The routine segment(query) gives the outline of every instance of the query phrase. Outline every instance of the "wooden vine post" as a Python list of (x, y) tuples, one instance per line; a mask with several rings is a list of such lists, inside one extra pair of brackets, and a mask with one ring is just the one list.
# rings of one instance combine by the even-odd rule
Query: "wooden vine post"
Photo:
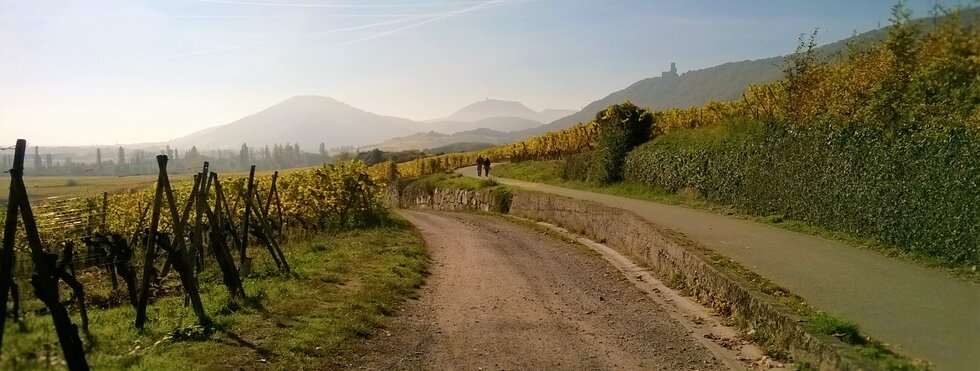
[(190, 251), (195, 263), (196, 272), (200, 272), (202, 268), (204, 252), (203, 222), (204, 210), (207, 200), (207, 187), (206, 183), (210, 180), (209, 175), (209, 162), (204, 161), (202, 172), (197, 175), (201, 180), (200, 181), (203, 186), (201, 189), (202, 191), (197, 193), (195, 218), (192, 245)]
[(281, 272), (289, 273), (290, 269), (283, 253), (276, 238), (273, 237), (272, 230), (268, 217), (261, 205), (258, 195), (249, 202), (254, 203), (252, 210), (255, 214), (255, 219), (259, 222), (255, 232), (266, 246), (277, 265), (277, 267)]
[(107, 229), (107, 224), (108, 200), (108, 193), (103, 191), (102, 197), (103, 195), (102, 202), (102, 211), (100, 227), (100, 232), (106, 233)]
[(13, 262), (15, 258), (14, 249), (18, 211), (24, 226), (34, 266), (34, 272), (31, 281), (36, 296), (43, 302), (50, 312), (68, 368), (72, 370), (89, 370), (77, 326), (72, 323), (67, 311), (59, 299), (58, 282), (62, 276), (57, 265), (57, 255), (44, 252), (23, 179), (26, 140), (18, 139), (16, 146), (13, 167), (10, 171), (11, 179), (2, 249), (0, 253), (0, 309), (0, 342), (2, 342), (2, 331), (6, 318), (6, 304), (12, 278)]
[[(153, 202), (150, 227), (147, 239), (141, 290), (137, 308), (136, 327), (142, 329), (146, 320), (146, 308), (148, 303), (150, 283), (154, 280), (154, 270), (153, 266), (156, 256), (156, 248), (158, 244), (167, 251), (174, 268), (178, 272), (183, 288), (189, 297), (193, 308), (201, 324), (210, 324), (210, 320), (207, 316), (200, 298), (194, 270), (193, 257), (189, 255), (184, 246), (184, 226), (189, 217), (183, 217), (178, 211), (167, 173), (166, 168), (168, 159), (166, 155), (158, 155), (159, 176)], [(173, 226), (173, 242), (163, 234), (158, 235), (159, 222), (166, 195), (166, 203), (169, 209)], [(190, 200), (184, 210), (184, 215), (188, 214), (190, 206)], [(199, 177), (195, 185), (195, 189), (203, 182)], [(191, 194), (190, 198), (192, 201), (195, 195)]]
[[(222, 224), (222, 230), (232, 237), (232, 241), (235, 251), (243, 251), (242, 242), (233, 224), (234, 208), (229, 209), (228, 203), (223, 191), (220, 181), (216, 176), (214, 181), (216, 204), (216, 211), (224, 211), (219, 218)], [(243, 261), (238, 268), (240, 273), (244, 275), (245, 264)]]
[(242, 242), (240, 248), (240, 267), (244, 266), (247, 255), (247, 248), (249, 236), (249, 221), (252, 205), (251, 201), (253, 197), (254, 189), (254, 185), (255, 165), (251, 165), (248, 180), (247, 189), (245, 197), (245, 210), (242, 223)]
[[(210, 229), (211, 251), (223, 274), (223, 281), (233, 298), (243, 298), (245, 294), (241, 279), (238, 269), (236, 269), (233, 256), (226, 243), (227, 241), (224, 231), (221, 227), (221, 199), (216, 197), (215, 209), (213, 212), (206, 204), (204, 210), (210, 224)], [(218, 181), (216, 172), (211, 174), (208, 184), (212, 182), (217, 185)]]

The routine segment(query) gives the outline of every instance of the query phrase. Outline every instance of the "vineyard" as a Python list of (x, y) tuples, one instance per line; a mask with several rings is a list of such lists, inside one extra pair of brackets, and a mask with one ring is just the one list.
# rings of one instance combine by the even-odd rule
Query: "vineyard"
[(565, 179), (605, 185), (623, 178), (672, 192), (691, 191), (712, 202), (739, 207), (752, 215), (777, 215), (832, 230), (877, 240), (899, 249), (954, 264), (980, 263), (980, 208), (980, 165), (974, 160), (980, 156), (980, 31), (977, 11), (964, 14), (939, 8), (928, 22), (912, 20), (909, 12), (900, 5), (895, 7), (885, 41), (848, 45), (833, 56), (816, 53), (815, 35), (801, 36), (798, 51), (785, 59), (783, 80), (748, 88), (739, 100), (651, 112), (649, 120), (637, 120), (625, 129), (648, 135), (637, 148), (627, 153), (617, 149), (611, 158), (608, 149), (623, 144), (602, 142), (616, 131), (620, 113), (636, 107), (628, 102), (598, 112), (594, 121), (510, 144), (475, 152), (429, 157), (397, 164), (397, 172), (388, 164), (377, 165), (368, 170), (376, 180), (390, 179), (393, 175), (416, 177), (473, 165), (478, 155), (496, 162), (565, 159)]
[[(248, 300), (241, 280), (253, 270), (252, 262), (258, 255), (268, 255), (259, 260), (273, 261), (280, 276), (291, 277), (290, 259), (279, 246), (286, 240), (324, 231), (338, 231), (380, 224), (386, 217), (377, 186), (360, 162), (340, 163), (281, 175), (255, 176), (255, 166), (248, 177), (224, 178), (208, 170), (206, 161), (192, 184), (171, 184), (167, 174), (167, 155), (158, 156), (159, 177), (154, 188), (89, 198), (76, 198), (43, 203), (31, 208), (23, 178), (23, 162), (27, 142), (20, 140), (16, 148), (7, 213), (0, 218), (5, 224), (0, 285), (3, 294), (0, 305), (4, 309), (10, 296), (14, 305), (8, 319), (20, 321), (24, 312), (49, 313), (54, 322), (66, 365), (71, 369), (88, 369), (81, 333), (89, 340), (89, 319), (86, 304), (86, 286), (102, 287), (111, 282), (110, 292), (94, 299), (99, 307), (132, 306), (136, 309), (135, 328), (142, 329), (150, 314), (147, 310), (156, 297), (184, 293), (201, 327), (213, 325), (198, 290), (200, 274), (219, 275), (231, 299)], [(8, 311), (0, 311), (0, 329), (7, 320)], [(78, 310), (80, 328), (67, 309)], [(27, 293), (32, 291), (39, 301), (27, 300)], [(62, 296), (67, 288), (69, 301)]]

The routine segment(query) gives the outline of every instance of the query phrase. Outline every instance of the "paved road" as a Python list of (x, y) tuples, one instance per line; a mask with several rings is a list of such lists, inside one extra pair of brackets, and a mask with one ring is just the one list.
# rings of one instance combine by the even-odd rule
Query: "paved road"
[[(840, 315), (857, 323), (872, 336), (892, 345), (898, 345), (901, 352), (930, 361), (940, 370), (980, 370), (980, 285), (956, 279), (936, 270), (921, 267), (823, 238), (798, 233), (755, 222), (683, 207), (496, 177), (499, 182), (512, 186), (591, 201), (631, 211), (659, 225), (676, 230), (801, 296), (816, 307)], [(459, 170), (465, 175), (475, 176), (475, 166)]]
[(461, 213), (406, 212), (401, 213), (422, 232), (431, 260), (430, 275), (417, 302), (411, 303), (382, 334), (364, 344), (368, 354), (344, 366), (358, 369), (457, 370), (710, 370), (727, 369), (725, 364), (662, 307), (650, 300), (615, 269), (585, 247), (566, 242), (501, 218)]

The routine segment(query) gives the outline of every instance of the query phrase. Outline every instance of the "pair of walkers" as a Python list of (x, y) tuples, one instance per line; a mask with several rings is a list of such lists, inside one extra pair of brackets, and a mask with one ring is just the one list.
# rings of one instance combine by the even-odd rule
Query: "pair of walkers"
[(491, 166), (491, 162), (489, 158), (484, 159), (481, 155), (477, 159), (477, 167), (478, 177), (485, 176), (489, 176)]

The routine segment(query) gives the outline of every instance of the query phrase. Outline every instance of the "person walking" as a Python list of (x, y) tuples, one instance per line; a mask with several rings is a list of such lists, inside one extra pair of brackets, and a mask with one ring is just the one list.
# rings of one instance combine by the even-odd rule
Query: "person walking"
[(484, 160), (483, 165), (483, 172), (486, 177), (489, 177), (490, 175), (490, 169), (491, 163), (489, 158), (488, 158)]
[(477, 169), (478, 177), (481, 177), (482, 175), (484, 165), (484, 161), (485, 161), (482, 156), (482, 155), (478, 157), (476, 161), (477, 165)]

